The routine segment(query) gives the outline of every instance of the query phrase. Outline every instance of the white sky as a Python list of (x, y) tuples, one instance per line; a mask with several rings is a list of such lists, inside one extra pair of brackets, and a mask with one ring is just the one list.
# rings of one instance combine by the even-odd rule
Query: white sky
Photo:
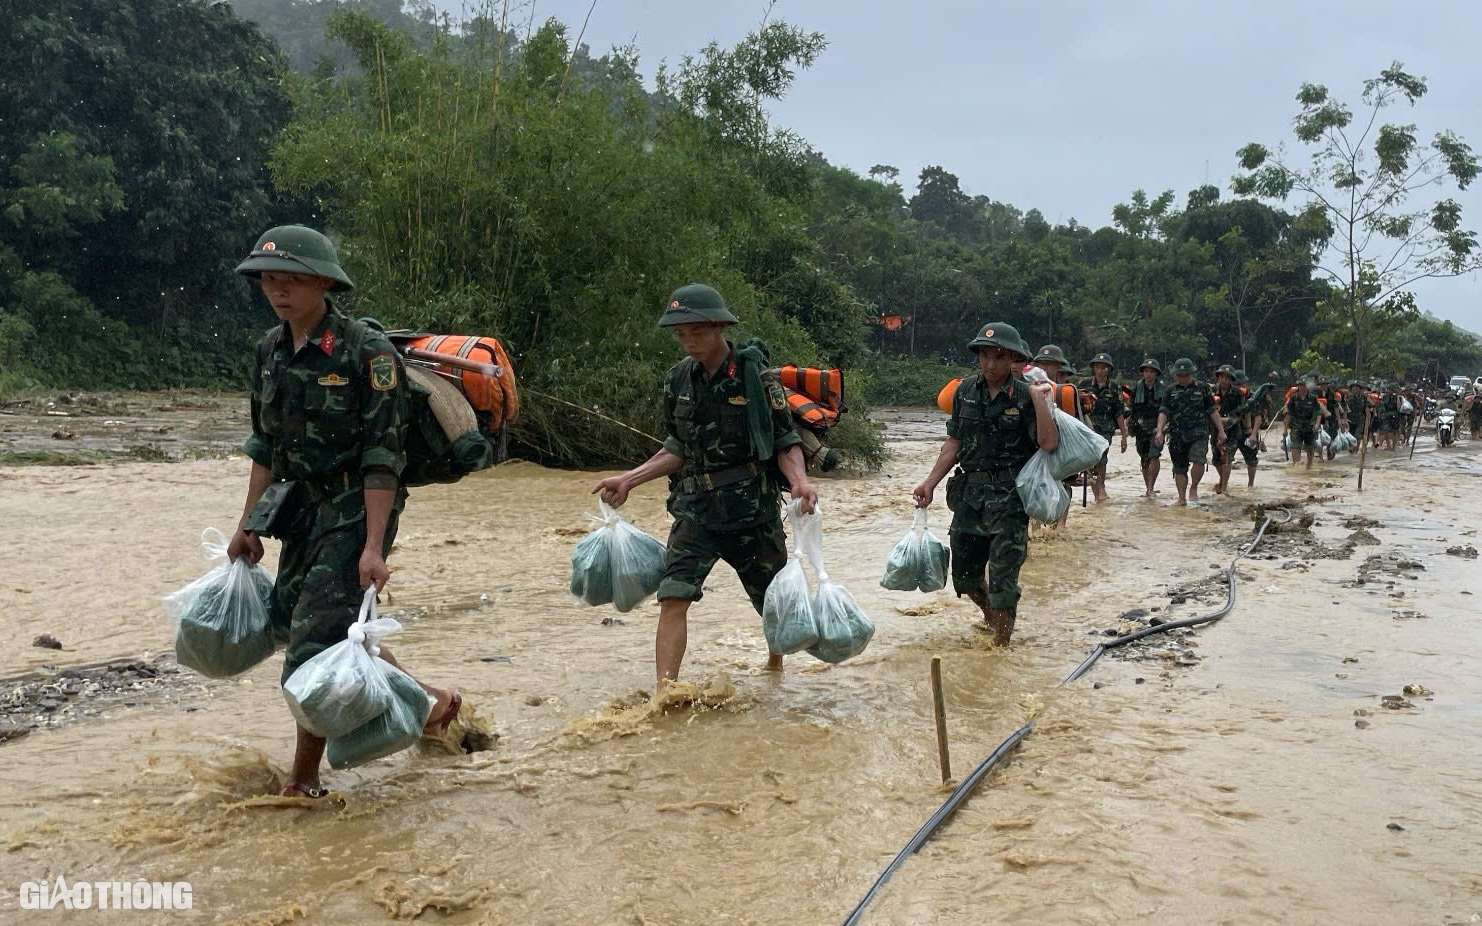
[[(1357, 103), (1362, 81), (1397, 59), (1429, 82), (1430, 92), (1414, 112), (1391, 110), (1394, 120), (1416, 119), (1421, 139), (1449, 127), (1482, 151), (1482, 113), (1473, 94), (1482, 81), (1482, 58), (1475, 50), (1482, 31), (1482, 4), (1467, 0), (1410, 0), (1403, 4), (1371, 0), (1249, 0), (1240, 4), (1184, 0), (1040, 0), (1031, 4), (980, 0), (779, 0), (772, 16), (826, 35), (830, 47), (773, 112), (775, 121), (798, 132), (832, 161), (863, 173), (879, 162), (899, 167), (909, 190), (922, 166), (938, 163), (959, 176), (966, 191), (1042, 211), (1052, 223), (1074, 218), (1093, 227), (1109, 224), (1111, 207), (1141, 186), (1151, 194), (1172, 187), (1181, 205), (1189, 188), (1212, 181), (1228, 199), (1236, 149), (1247, 141), (1289, 141), (1295, 91), (1304, 80), (1326, 84), (1339, 98)], [(641, 53), (641, 72), (650, 80), (659, 62), (698, 50), (713, 39), (727, 46), (756, 28), (766, 7), (762, 0), (597, 0), (584, 39), (595, 54), (632, 41)], [(1414, 288), (1422, 309), (1482, 333), (1482, 281), (1472, 277), (1424, 282)], [(557, 17), (577, 33), (591, 0), (534, 0), (534, 18)], [(1482, 227), (1481, 181), (1460, 197), (1468, 227)], [(456, 14), (463, 0), (436, 0)]]

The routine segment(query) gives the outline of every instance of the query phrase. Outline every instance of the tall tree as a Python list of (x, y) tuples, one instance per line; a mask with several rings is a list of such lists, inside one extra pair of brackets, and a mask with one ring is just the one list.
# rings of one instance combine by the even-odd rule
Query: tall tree
[(1344, 340), (1352, 347), (1353, 369), (1361, 374), (1373, 339), (1413, 318), (1413, 307), (1404, 297), (1406, 288), (1421, 278), (1457, 276), (1482, 267), (1475, 233), (1463, 227), (1461, 205), (1440, 193), (1451, 185), (1464, 191), (1482, 170), (1470, 147), (1450, 129), (1436, 132), (1428, 145), (1418, 140), (1416, 124), (1382, 121), (1387, 110), (1399, 103), (1416, 104), (1427, 92), (1427, 83), (1396, 62), (1362, 85), (1360, 116), (1320, 84), (1304, 83), (1295, 97), (1300, 106), (1293, 133), (1309, 154), (1305, 167), (1284, 150), (1252, 142), (1237, 151), (1242, 171), (1231, 183), (1236, 193), (1281, 201), (1296, 193), (1307, 200), (1297, 224), (1329, 240), (1328, 258), (1318, 269), (1338, 290), (1324, 307), (1343, 333), (1329, 340)]

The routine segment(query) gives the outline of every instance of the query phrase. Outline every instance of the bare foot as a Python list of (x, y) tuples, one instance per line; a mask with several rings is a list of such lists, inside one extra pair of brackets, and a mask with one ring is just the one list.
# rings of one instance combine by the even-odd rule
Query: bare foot
[(1174, 502), (1170, 503), (1172, 507), (1187, 507), (1187, 502), (1182, 498)]
[(781, 671), (783, 667), (783, 658), (782, 654), (770, 653), (766, 665), (766, 671)]
[(435, 735), (439, 732), (439, 728), (446, 729), (456, 717), (462, 705), (462, 698), (459, 693), (450, 689), (434, 689), (435, 702), (430, 712), (428, 721), (424, 728), (424, 735), (430, 734)]
[(279, 796), (286, 797), (298, 797), (314, 799), (322, 798), (328, 793), (328, 789), (322, 788), (317, 780), (311, 784), (300, 782), (291, 779), (284, 784)]

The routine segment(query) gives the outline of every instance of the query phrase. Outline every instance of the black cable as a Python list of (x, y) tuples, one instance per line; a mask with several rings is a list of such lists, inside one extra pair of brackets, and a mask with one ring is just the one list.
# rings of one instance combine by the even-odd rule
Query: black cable
[(844, 926), (856, 926), (865, 908), (876, 894), (908, 857), (919, 850), (985, 776), (988, 771), (1001, 760), (1035, 727), (1031, 721), (1017, 730), (1006, 739), (957, 787), (949, 797), (918, 831), (875, 881), (868, 892), (844, 922)]

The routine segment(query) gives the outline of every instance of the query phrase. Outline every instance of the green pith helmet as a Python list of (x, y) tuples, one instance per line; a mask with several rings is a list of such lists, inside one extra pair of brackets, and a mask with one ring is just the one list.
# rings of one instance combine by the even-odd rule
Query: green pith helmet
[(676, 290), (670, 295), (665, 311), (657, 323), (661, 328), (683, 324), (698, 323), (714, 323), (735, 324), (740, 322), (729, 310), (721, 295), (710, 286), (692, 283)]
[(1015, 352), (1023, 359), (1028, 360), (1030, 356), (1029, 351), (1015, 327), (1002, 322), (990, 322), (979, 329), (975, 337), (968, 344), (968, 349), (976, 353), (980, 348), (996, 347)]
[(1185, 374), (1196, 374), (1196, 367), (1192, 360), (1188, 358), (1178, 358), (1173, 366), (1172, 371), (1174, 375)]
[(1244, 385), (1247, 383), (1247, 375), (1243, 369), (1236, 369), (1233, 373), (1234, 380), (1237, 384)]
[(1145, 359), (1139, 368), (1139, 372), (1144, 369), (1151, 368), (1157, 373), (1161, 375), (1162, 371), (1159, 361), (1155, 358), (1150, 357)]
[(1062, 368), (1060, 372), (1070, 375), (1078, 375), (1079, 371), (1073, 364), (1067, 362)]
[(1105, 364), (1115, 370), (1115, 364), (1111, 356), (1105, 352), (1099, 352), (1089, 361), (1092, 366), (1099, 363)]
[(1217, 375), (1228, 375), (1233, 381), (1234, 377), (1234, 368), (1229, 364), (1224, 364), (1219, 367), (1216, 372)]
[(1053, 344), (1046, 344), (1034, 356), (1035, 362), (1050, 362), (1059, 363), (1067, 367), (1071, 366), (1061, 348)]
[(327, 278), (332, 281), (331, 291), (348, 291), (354, 288), (352, 281), (341, 267), (334, 245), (323, 234), (301, 225), (286, 225), (270, 229), (260, 236), (248, 257), (235, 268), (236, 273), (257, 279), (263, 273), (280, 273), (306, 275)]

